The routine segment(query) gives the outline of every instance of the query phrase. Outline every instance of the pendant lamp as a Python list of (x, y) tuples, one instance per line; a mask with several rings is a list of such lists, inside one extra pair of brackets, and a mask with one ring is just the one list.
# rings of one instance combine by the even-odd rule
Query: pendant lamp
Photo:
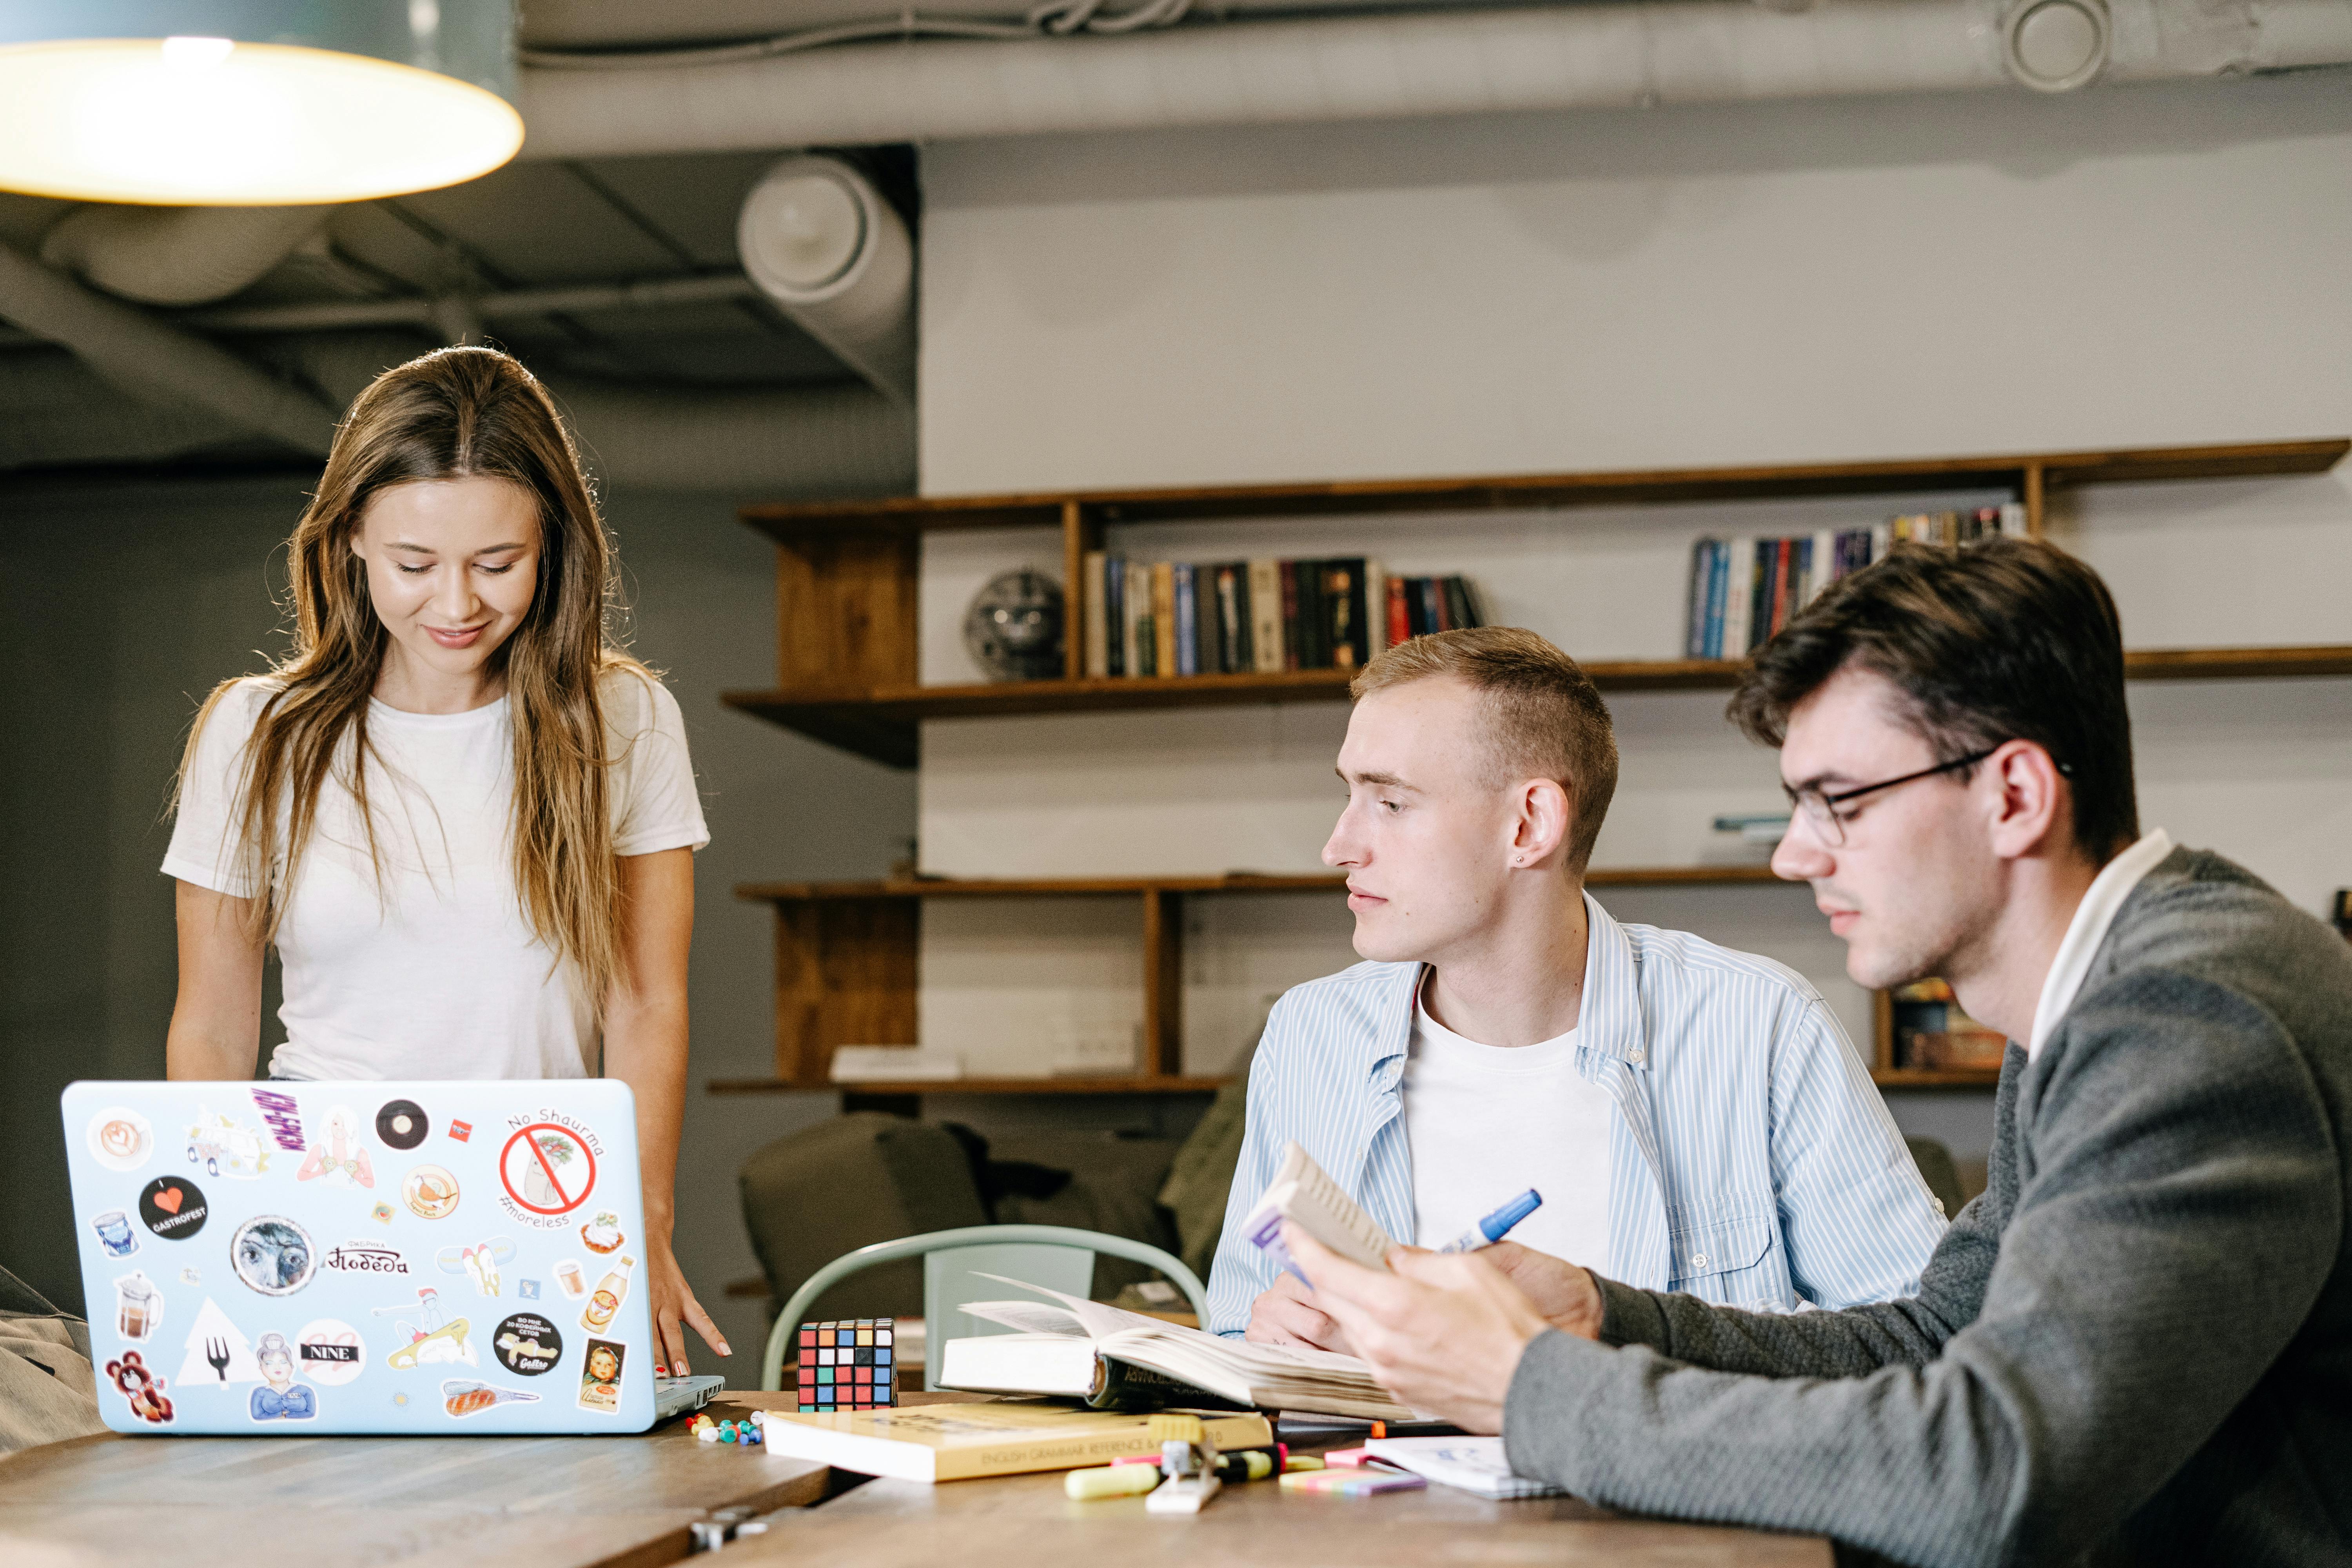
[(450, 185), (482, 174), (511, 159), (524, 134), (513, 98), (513, 0), (0, 0), (0, 189), (82, 200), (162, 205), (263, 205), (345, 202)]

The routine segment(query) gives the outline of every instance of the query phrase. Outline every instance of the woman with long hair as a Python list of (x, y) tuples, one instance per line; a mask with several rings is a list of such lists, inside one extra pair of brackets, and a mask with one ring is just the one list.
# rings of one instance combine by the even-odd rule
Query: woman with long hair
[(492, 349), (454, 347), (388, 370), (354, 401), (289, 544), (293, 647), (267, 673), (224, 683), (206, 702), (185, 750), (166, 873), (175, 878), (180, 982), (166, 1048), (173, 1079), (250, 1079), (257, 1059), (265, 951), (280, 956), (285, 1038), (269, 1059), (273, 1079), (577, 1078), (604, 1070), (635, 1094), (657, 1361), (677, 1375), (688, 1371), (683, 1321), (725, 1355), (729, 1348), (683, 1279), (670, 1245), (688, 1044), (687, 971), (692, 922), (692, 851), (708, 842), (677, 705), (656, 679), (608, 637), (614, 554), (571, 438), (545, 389), (513, 359)]

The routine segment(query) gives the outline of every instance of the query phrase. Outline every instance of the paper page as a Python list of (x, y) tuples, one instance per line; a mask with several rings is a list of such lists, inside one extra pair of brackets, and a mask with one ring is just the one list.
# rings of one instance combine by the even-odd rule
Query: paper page
[(1365, 1268), (1386, 1271), (1385, 1254), (1392, 1240), (1295, 1141), (1287, 1144), (1284, 1164), (1260, 1203), (1243, 1226), (1244, 1234), (1279, 1265), (1311, 1286), (1312, 1282), (1292, 1259), (1280, 1237), (1281, 1221), (1288, 1218), (1336, 1254)]
[(1496, 1498), (1561, 1495), (1561, 1489), (1517, 1475), (1510, 1469), (1502, 1437), (1461, 1436), (1373, 1438), (1364, 1446), (1372, 1456), (1439, 1483)]
[(1024, 1281), (975, 1270), (974, 1275), (1051, 1298), (1068, 1310), (1087, 1335), (1097, 1339), (1129, 1329), (1175, 1327), (1151, 1317), (1076, 1297)]
[(958, 1309), (969, 1315), (1024, 1332), (1051, 1335), (1066, 1338), (1093, 1338), (1075, 1314), (1060, 1307), (1032, 1301), (996, 1301), (961, 1304)]

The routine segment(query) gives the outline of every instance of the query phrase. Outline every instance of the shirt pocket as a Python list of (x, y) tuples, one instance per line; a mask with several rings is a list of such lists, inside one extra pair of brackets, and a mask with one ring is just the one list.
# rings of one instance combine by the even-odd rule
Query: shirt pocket
[(1670, 1231), (1670, 1289), (1689, 1290), (1701, 1281), (1718, 1287), (1731, 1283), (1717, 1278), (1756, 1267), (1767, 1258), (1778, 1232), (1775, 1218), (1765, 1213), (1728, 1216), (1705, 1215)]

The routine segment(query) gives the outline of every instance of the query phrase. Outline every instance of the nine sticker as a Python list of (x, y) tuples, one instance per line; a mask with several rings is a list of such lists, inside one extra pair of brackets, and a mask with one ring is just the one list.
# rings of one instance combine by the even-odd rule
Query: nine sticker
[(508, 1370), (520, 1375), (537, 1376), (551, 1369), (562, 1355), (563, 1344), (561, 1333), (548, 1319), (534, 1312), (519, 1312), (504, 1320), (499, 1326), (492, 1344), (499, 1361)]
[(161, 1239), (185, 1242), (202, 1230), (208, 1215), (208, 1206), (203, 1192), (184, 1176), (159, 1177), (143, 1188), (139, 1200), (139, 1214), (145, 1226)]
[(87, 1129), (87, 1143), (91, 1155), (108, 1169), (127, 1173), (142, 1166), (155, 1148), (151, 1122), (142, 1114), (128, 1108), (115, 1107), (102, 1110), (93, 1116)]
[(364, 1369), (366, 1348), (357, 1330), (336, 1319), (319, 1319), (301, 1328), (295, 1339), (302, 1374), (321, 1386), (340, 1386), (356, 1380)]
[(318, 1264), (308, 1232), (291, 1219), (277, 1215), (258, 1215), (246, 1222), (236, 1233), (231, 1248), (231, 1264), (241, 1281), (253, 1289), (270, 1296), (290, 1295), (309, 1283)]

